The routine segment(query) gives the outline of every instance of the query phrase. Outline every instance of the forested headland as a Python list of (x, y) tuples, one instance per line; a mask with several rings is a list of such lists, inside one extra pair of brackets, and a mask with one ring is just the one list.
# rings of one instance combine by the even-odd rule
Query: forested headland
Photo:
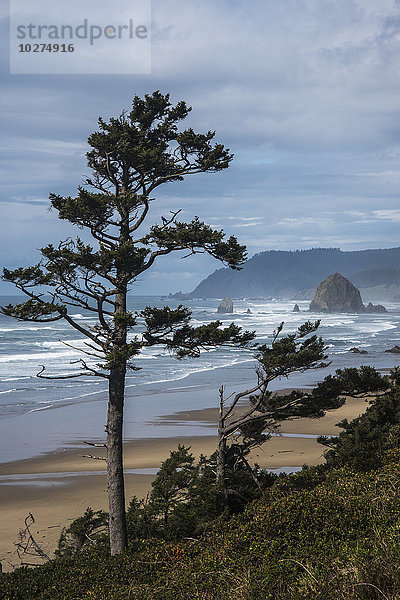
[(349, 279), (356, 287), (365, 289), (369, 301), (368, 292), (372, 299), (386, 299), (395, 300), (400, 298), (400, 248), (356, 251), (343, 251), (338, 248), (313, 248), (308, 250), (286, 251), (272, 250), (258, 253), (248, 260), (241, 271), (233, 271), (223, 268), (217, 270), (201, 282), (191, 293), (191, 297), (220, 297), (229, 296), (234, 298), (242, 297), (291, 298), (305, 291), (305, 299), (312, 299), (312, 293), (320, 282), (333, 273), (338, 272)]

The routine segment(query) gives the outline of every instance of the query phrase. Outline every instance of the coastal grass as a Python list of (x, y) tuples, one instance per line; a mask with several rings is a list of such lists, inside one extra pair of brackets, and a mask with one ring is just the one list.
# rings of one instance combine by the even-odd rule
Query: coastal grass
[(379, 469), (364, 473), (346, 467), (324, 470), (320, 468), (306, 468), (299, 474), (280, 479), (257, 500), (248, 505), (243, 513), (228, 520), (222, 519), (209, 526), (199, 538), (167, 542), (159, 539), (133, 540), (125, 554), (110, 558), (106, 544), (95, 546), (67, 557), (55, 559), (35, 569), (21, 568), (0, 577), (0, 599), (5, 600), (131, 600), (184, 600), (188, 599), (217, 600), (307, 600), (317, 598), (323, 600), (357, 599), (362, 600), (383, 598), (394, 600), (400, 599), (400, 450), (390, 450)]

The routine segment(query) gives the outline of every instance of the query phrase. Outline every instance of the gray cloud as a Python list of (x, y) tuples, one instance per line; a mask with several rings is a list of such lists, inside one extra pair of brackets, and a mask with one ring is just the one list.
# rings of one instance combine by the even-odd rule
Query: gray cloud
[[(289, 249), (316, 246), (338, 246), (348, 249), (399, 245), (398, 187), (400, 172), (400, 125), (398, 100), (400, 93), (400, 6), (395, 0), (254, 0), (250, 2), (227, 0), (153, 0), (153, 67), (151, 76), (10, 76), (4, 58), (0, 109), (3, 131), (0, 147), (2, 187), (0, 195), (0, 252), (5, 265), (31, 262), (32, 250), (56, 238), (77, 233), (46, 210), (49, 191), (72, 195), (86, 174), (86, 137), (95, 129), (98, 115), (107, 118), (130, 106), (131, 96), (156, 90), (170, 91), (173, 101), (184, 99), (194, 107), (187, 124), (199, 130), (216, 129), (218, 138), (235, 152), (235, 159), (228, 171), (214, 175), (198, 175), (182, 183), (168, 185), (161, 189), (153, 211), (155, 220), (172, 209), (181, 208), (184, 219), (197, 215), (239, 237), (252, 253), (271, 248)], [(134, 288), (140, 293), (190, 289), (219, 264), (209, 259), (195, 257), (192, 261), (166, 260)], [(1, 18), (0, 24), (5, 56), (7, 52), (7, 18)], [(100, 14), (106, 4), (101, 0), (96, 7)]]

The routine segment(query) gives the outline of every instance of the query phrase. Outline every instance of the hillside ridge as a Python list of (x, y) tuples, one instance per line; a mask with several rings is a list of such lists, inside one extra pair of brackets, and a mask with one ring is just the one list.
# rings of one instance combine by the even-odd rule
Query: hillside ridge
[(400, 284), (400, 247), (384, 249), (372, 249), (352, 251), (343, 251), (338, 248), (316, 248), (290, 251), (272, 250), (257, 253), (246, 262), (242, 270), (234, 271), (228, 268), (220, 268), (206, 278), (190, 293), (190, 297), (204, 297), (219, 298), (225, 296), (238, 297), (289, 298), (304, 290), (315, 289), (320, 282), (332, 273), (339, 272), (360, 288), (372, 288), (393, 286), (392, 295), (400, 292), (397, 288)]

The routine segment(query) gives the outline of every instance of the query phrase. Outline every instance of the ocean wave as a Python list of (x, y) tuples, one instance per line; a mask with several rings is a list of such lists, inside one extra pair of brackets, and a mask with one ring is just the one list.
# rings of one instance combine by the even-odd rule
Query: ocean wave
[(77, 314), (70, 314), (69, 316), (74, 319), (78, 320), (93, 321), (98, 321), (98, 319), (94, 314), (89, 314), (85, 315), (80, 313), (75, 313)]
[(36, 347), (45, 348), (50, 349), (65, 348), (65, 345), (60, 341), (45, 341), (41, 342), (20, 342), (22, 343), (35, 346)]
[(50, 330), (57, 331), (60, 329), (50, 326), (41, 326), (43, 327), (37, 326), (33, 327), (31, 326), (27, 327), (23, 326), (21, 327), (16, 327), (0, 328), (0, 333), (7, 333), (17, 331), (31, 331)]
[(370, 324), (368, 323), (362, 323), (357, 326), (357, 330), (363, 333), (369, 333), (371, 332), (378, 333), (382, 331), (389, 331), (393, 329), (396, 329), (397, 325), (392, 322), (386, 322), (378, 321)]
[(134, 360), (143, 360), (159, 358), (167, 358), (171, 356), (170, 352), (159, 347), (156, 347), (152, 348), (146, 348), (142, 350), (141, 350), (140, 354), (139, 354), (132, 359)]
[[(181, 373), (178, 371), (171, 371), (172, 376), (166, 378), (140, 382), (141, 385), (147, 385), (163, 383), (174, 381), (182, 380), (194, 374), (216, 370), (221, 369), (248, 362), (254, 362), (254, 358), (245, 358), (241, 359), (236, 359), (232, 361), (222, 363), (217, 365), (210, 363), (199, 368), (190, 369), (183, 373)], [(138, 382), (130, 384), (128, 382), (126, 386), (128, 388), (137, 386)], [(127, 381), (129, 381), (129, 377)]]
[[(8, 363), (24, 361), (35, 361), (54, 358), (54, 353), (44, 352), (43, 353), (29, 354), (19, 354), (9, 355), (4, 357), (0, 357), (0, 363)], [(59, 352), (55, 355), (58, 357), (67, 357), (76, 356), (76, 352), (72, 351), (66, 351), (62, 352)]]
[(76, 395), (77, 396), (67, 397), (63, 397), (56, 401), (58, 403), (63, 403), (81, 399), (87, 397), (102, 394), (106, 392), (106, 388), (99, 390), (93, 390), (89, 392)]
[(48, 406), (41, 407), (37, 407), (32, 409), (26, 412), (30, 413), (39, 412), (45, 410), (49, 410), (47, 409), (53, 408), (53, 406), (52, 404), (48, 404)]
[[(68, 343), (81, 347), (85, 338), (75, 338), (80, 334), (61, 322), (54, 324), (25, 324), (13, 323), (14, 327), (6, 327), (9, 322), (2, 319), (0, 331), (2, 342), (7, 342), (1, 349), (0, 368), (3, 394), (2, 401), (7, 403), (7, 417), (30, 410), (36, 412), (65, 405), (103, 400), (107, 394), (105, 381), (90, 377), (84, 377), (71, 380), (56, 380), (44, 382), (35, 378), (38, 364), (47, 364), (52, 373), (60, 374), (73, 369), (78, 373), (79, 365), (70, 368), (69, 361), (81, 356), (79, 352), (66, 347), (59, 340), (65, 338)], [(141, 370), (135, 373), (130, 372), (127, 378), (128, 393), (132, 395), (132, 389), (136, 387), (139, 393), (157, 392), (167, 389), (172, 392), (187, 385), (219, 385), (219, 379), (227, 382), (235, 380), (236, 368), (243, 369), (243, 374), (250, 377), (255, 360), (251, 352), (238, 348), (216, 348), (202, 354), (199, 359), (178, 361), (172, 354), (158, 345), (144, 350), (132, 360)], [(369, 355), (362, 359), (373, 364), (397, 364), (398, 360), (395, 355), (384, 355), (383, 351), (397, 343), (397, 331), (400, 335), (400, 312), (380, 315), (321, 315), (322, 321), (319, 332), (329, 347), (329, 355), (335, 366), (360, 364), (360, 357), (349, 353), (350, 347), (368, 348)], [(232, 315), (226, 315), (223, 321), (226, 326), (232, 321), (248, 330), (256, 330), (256, 341), (270, 344), (272, 333), (281, 321), (285, 321), (284, 334), (292, 332), (311, 316), (305, 313), (292, 313), (294, 301), (276, 302), (238, 301), (234, 302), (236, 312)], [(192, 303), (194, 318), (191, 323), (195, 326), (207, 323), (218, 318), (216, 311), (217, 300)], [(80, 313), (78, 309), (73, 318), (93, 322), (93, 317)], [(24, 406), (17, 406), (23, 398), (30, 398)], [(300, 307), (306, 307), (308, 302), (298, 302)], [(251, 315), (246, 314), (247, 307), (251, 309)], [(229, 367), (231, 371), (217, 371)], [(18, 393), (12, 393), (18, 387)]]

